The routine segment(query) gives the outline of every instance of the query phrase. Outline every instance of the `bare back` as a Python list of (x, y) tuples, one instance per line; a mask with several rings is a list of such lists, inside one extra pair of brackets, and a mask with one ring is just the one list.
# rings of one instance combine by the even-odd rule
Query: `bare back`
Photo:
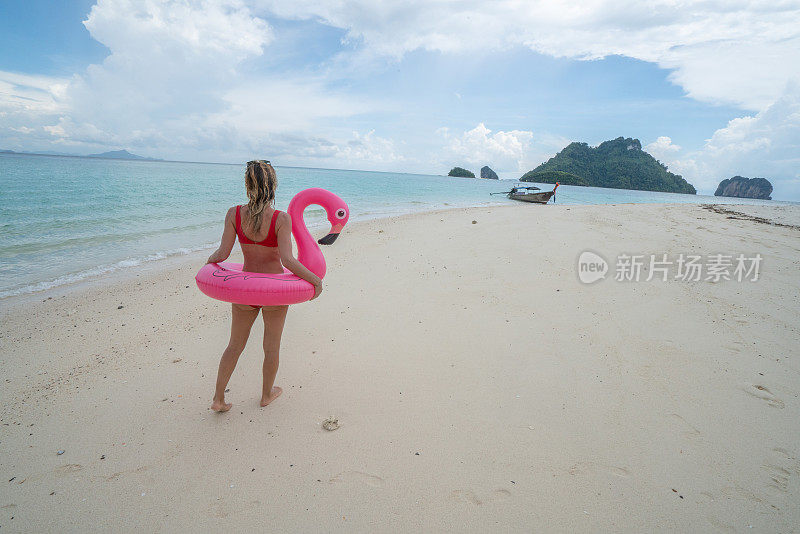
[[(274, 209), (270, 208), (261, 213), (262, 220), (258, 234), (253, 233), (247, 205), (243, 205), (241, 208), (241, 230), (247, 238), (255, 243), (240, 243), (244, 258), (243, 271), (263, 273), (284, 273), (280, 257), (278, 246), (266, 246), (259, 244), (268, 236), (270, 224), (273, 217)], [(278, 232), (279, 217), (276, 217), (275, 226), (275, 232)]]

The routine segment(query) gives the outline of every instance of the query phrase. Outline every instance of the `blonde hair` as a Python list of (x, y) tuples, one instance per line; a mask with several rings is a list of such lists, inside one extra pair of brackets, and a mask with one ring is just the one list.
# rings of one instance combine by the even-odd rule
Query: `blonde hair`
[(269, 161), (261, 160), (248, 161), (245, 177), (246, 192), (249, 200), (248, 205), (248, 214), (254, 234), (258, 232), (260, 228), (264, 210), (274, 202), (277, 179), (276, 173)]

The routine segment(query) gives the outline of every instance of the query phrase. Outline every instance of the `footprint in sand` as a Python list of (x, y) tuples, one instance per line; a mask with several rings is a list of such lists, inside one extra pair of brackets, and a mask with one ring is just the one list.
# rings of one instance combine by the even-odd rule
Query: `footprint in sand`
[(681, 433), (682, 436), (689, 438), (696, 438), (701, 435), (700, 431), (694, 426), (687, 421), (681, 416), (674, 413), (669, 415), (669, 418), (676, 422), (680, 426), (684, 429)]
[(777, 398), (767, 387), (760, 385), (756, 385), (746, 384), (741, 388), (747, 393), (752, 396), (767, 402), (769, 406), (782, 409), (785, 405), (784, 402)]
[(502, 488), (499, 488), (488, 494), (480, 496), (472, 491), (470, 490), (455, 490), (451, 492), (450, 497), (456, 501), (463, 502), (479, 506), (485, 503), (500, 502), (507, 500), (512, 495), (510, 491)]
[(129, 470), (120, 472), (116, 472), (104, 478), (107, 481), (113, 481), (119, 478), (124, 475), (132, 473), (140, 473), (148, 470), (148, 466), (141, 466), (133, 470)]
[(768, 477), (767, 488), (773, 492), (786, 493), (789, 489), (792, 481), (796, 481), (798, 476), (800, 476), (800, 464), (795, 455), (790, 453), (786, 449), (778, 448), (774, 448), (769, 459), (769, 463), (762, 465), (762, 469), (766, 472)]
[(79, 464), (67, 464), (54, 469), (55, 473), (59, 475), (66, 475), (80, 471), (84, 468)]
[(461, 502), (467, 502), (476, 505), (480, 505), (484, 503), (471, 491), (467, 490), (455, 490), (451, 492), (451, 498)]
[(710, 503), (716, 500), (715, 496), (711, 493), (709, 492), (703, 491), (698, 494), (698, 501), (702, 503)]
[(759, 504), (768, 504), (763, 496), (752, 491), (751, 489), (743, 487), (737, 484), (737, 485), (723, 487), (719, 492), (727, 499), (745, 499), (751, 502)]
[(768, 485), (769, 488), (783, 492), (787, 491), (789, 483), (789, 479), (792, 473), (791, 471), (783, 467), (775, 465), (762, 465), (762, 469), (766, 471), (769, 477), (770, 481)]
[(384, 486), (385, 480), (378, 476), (358, 471), (348, 471), (340, 473), (329, 480), (330, 483), (349, 482), (356, 482), (364, 484), (368, 486), (379, 488)]
[(727, 344), (722, 347), (733, 353), (741, 353), (744, 346), (744, 344), (740, 342), (736, 341), (731, 344)]
[(571, 475), (583, 475), (589, 473), (593, 474), (599, 472), (605, 472), (618, 477), (627, 477), (629, 473), (628, 469), (622, 467), (606, 465), (593, 462), (579, 462), (568, 468), (568, 473)]
[(503, 501), (511, 497), (511, 492), (505, 489), (496, 489), (492, 494), (493, 500), (498, 501)]
[(736, 528), (732, 525), (710, 514), (707, 518), (709, 523), (717, 529), (725, 531), (736, 532)]

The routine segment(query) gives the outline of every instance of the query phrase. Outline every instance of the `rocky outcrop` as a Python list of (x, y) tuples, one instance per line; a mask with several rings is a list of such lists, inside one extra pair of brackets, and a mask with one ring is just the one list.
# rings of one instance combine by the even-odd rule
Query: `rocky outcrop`
[(455, 167), (449, 171), (448, 176), (455, 177), (466, 177), (475, 178), (475, 174), (470, 171), (460, 167)]
[(480, 177), (484, 179), (492, 179), (496, 180), (500, 178), (498, 176), (489, 166), (485, 166), (481, 168), (480, 173)]
[(715, 196), (720, 196), (742, 198), (747, 198), (771, 200), (771, 194), (773, 190), (773, 186), (767, 179), (761, 178), (754, 178), (750, 179), (742, 176), (735, 176), (729, 179), (722, 180), (715, 192)]

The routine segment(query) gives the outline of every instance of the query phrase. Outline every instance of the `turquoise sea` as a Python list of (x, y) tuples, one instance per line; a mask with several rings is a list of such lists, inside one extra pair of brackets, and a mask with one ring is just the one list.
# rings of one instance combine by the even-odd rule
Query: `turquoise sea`
[[(229, 206), (246, 202), (243, 180), (244, 165), (138, 161), (10, 154), (0, 154), (0, 298), (38, 291), (176, 255), (215, 247), (221, 233), (223, 218)], [(308, 187), (322, 187), (337, 193), (349, 203), (352, 221), (452, 207), (508, 204), (511, 200), (488, 193), (507, 190), (514, 181), (495, 181), (412, 174), (305, 168), (276, 167), (279, 180), (277, 208), (285, 210), (293, 194)], [(558, 204), (651, 203), (772, 203), (776, 202), (623, 190), (562, 186), (557, 193)], [(310, 226), (324, 221), (324, 211), (309, 209), (305, 215)], [(545, 190), (553, 186), (538, 184)]]

